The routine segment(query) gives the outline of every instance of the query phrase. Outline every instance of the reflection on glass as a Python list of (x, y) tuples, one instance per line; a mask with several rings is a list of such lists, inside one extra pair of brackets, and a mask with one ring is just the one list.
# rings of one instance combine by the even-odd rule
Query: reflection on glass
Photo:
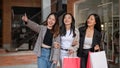
[[(109, 60), (113, 61), (113, 52), (114, 50), (113, 50), (113, 44), (112, 43), (113, 26), (112, 25), (113, 25), (113, 23), (112, 20), (114, 20), (112, 19), (112, 15), (113, 15), (113, 8), (112, 7), (113, 7), (112, 2), (106, 3), (105, 4), (98, 5), (98, 13), (101, 17), (102, 18), (102, 23), (106, 25), (106, 27), (104, 28), (104, 31), (105, 31), (107, 37), (104, 37), (108, 39), (105, 39), (106, 41), (104, 41), (106, 44), (104, 44), (104, 48), (105, 48), (107, 55), (107, 56)], [(106, 24), (105, 23), (106, 23)]]
[(118, 61), (119, 58), (120, 60), (119, 55), (120, 52), (119, 47), (119, 27), (120, 29), (119, 24), (119, 11), (117, 11), (119, 8), (119, 0), (87, 0), (79, 3), (78, 5), (78, 2), (75, 6), (75, 17), (77, 20), (76, 19), (77, 24), (79, 24), (78, 28), (79, 27), (82, 25), (83, 25), (83, 24), (87, 18), (88, 15), (92, 13), (96, 13), (100, 16), (101, 22), (102, 26), (101, 24), (102, 30), (102, 37), (103, 35), (102, 39), (103, 37), (102, 43), (102, 47), (106, 52), (108, 61), (112, 62), (116, 64), (118, 64), (119, 59)]

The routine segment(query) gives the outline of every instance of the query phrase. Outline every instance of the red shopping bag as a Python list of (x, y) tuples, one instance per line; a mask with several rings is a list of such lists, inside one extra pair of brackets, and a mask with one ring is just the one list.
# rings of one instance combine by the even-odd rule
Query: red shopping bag
[(90, 51), (88, 54), (87, 64), (86, 68), (93, 68), (91, 66), (90, 55)]
[(63, 59), (63, 64), (62, 68), (80, 68), (80, 58), (76, 57), (67, 57)]

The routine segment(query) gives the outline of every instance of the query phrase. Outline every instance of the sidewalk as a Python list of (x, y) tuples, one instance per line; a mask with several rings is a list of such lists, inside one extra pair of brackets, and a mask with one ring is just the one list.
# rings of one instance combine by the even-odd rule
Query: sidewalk
[(0, 66), (0, 68), (37, 68), (37, 65), (35, 64), (28, 64), (24, 65), (20, 65), (8, 66)]
[[(32, 51), (24, 51), (12, 52), (8, 52), (0, 51), (0, 68), (37, 68), (37, 58)], [(109, 64), (109, 68), (119, 68), (119, 65), (117, 65)]]
[(37, 61), (36, 63), (37, 59), (37, 58), (32, 51), (21, 51), (17, 52), (11, 52), (5, 53), (7, 52), (0, 53), (0, 68), (37, 68)]

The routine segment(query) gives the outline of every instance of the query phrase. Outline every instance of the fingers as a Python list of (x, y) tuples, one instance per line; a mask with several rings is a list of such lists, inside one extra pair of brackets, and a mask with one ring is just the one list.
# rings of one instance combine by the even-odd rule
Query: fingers
[(94, 50), (99, 50), (100, 49), (99, 45), (96, 45), (94, 48)]
[(22, 15), (22, 20), (26, 22), (28, 21), (28, 19), (26, 13), (25, 13), (23, 17)]
[(74, 53), (74, 51), (73, 50), (69, 50), (68, 53), (69, 55), (70, 53), (70, 55)]
[(78, 44), (78, 41), (73, 41), (72, 46), (74, 46)]
[(53, 60), (53, 64), (57, 64), (57, 61)]
[(24, 16), (27, 17), (26, 12)]
[(60, 45), (58, 43), (54, 43), (54, 48), (60, 48)]
[(60, 48), (60, 45), (55, 45), (55, 48)]

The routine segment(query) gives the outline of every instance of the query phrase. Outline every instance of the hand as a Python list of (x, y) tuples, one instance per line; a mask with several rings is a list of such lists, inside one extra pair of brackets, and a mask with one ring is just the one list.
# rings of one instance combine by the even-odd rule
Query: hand
[(95, 50), (100, 50), (100, 49), (99, 45), (95, 45), (94, 50), (97, 51)]
[(24, 16), (22, 16), (22, 20), (25, 22), (29, 21), (28, 20), (28, 16), (27, 18), (26, 12)]
[(73, 41), (72, 44), (72, 46), (74, 46), (78, 44), (78, 41)]
[(60, 45), (58, 43), (54, 43), (54, 48), (60, 48)]
[(57, 61), (53, 60), (53, 64), (57, 64)]
[(70, 49), (68, 52), (69, 56), (70, 55), (74, 53), (74, 51)]

